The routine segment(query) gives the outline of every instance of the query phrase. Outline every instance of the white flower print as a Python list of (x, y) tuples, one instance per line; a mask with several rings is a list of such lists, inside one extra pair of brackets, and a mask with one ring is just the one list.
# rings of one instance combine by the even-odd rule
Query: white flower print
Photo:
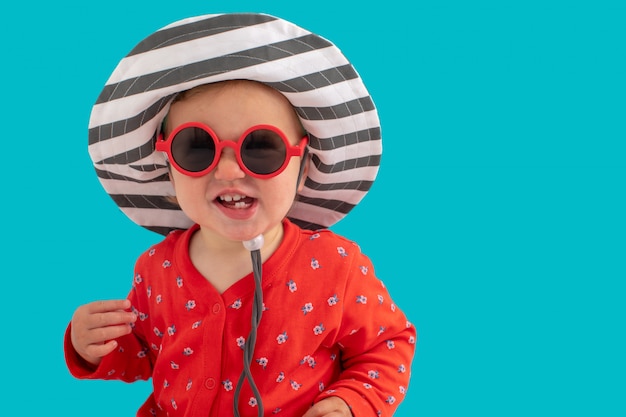
[(320, 323), (320, 324), (314, 327), (313, 331), (315, 335), (320, 335), (326, 330), (323, 324), (324, 323)]
[(404, 373), (406, 372), (406, 368), (404, 364), (400, 364), (398, 368), (398, 373)]
[(233, 390), (233, 383), (228, 379), (226, 379), (226, 380), (222, 382), (223, 387), (226, 391), (230, 391)]
[(200, 320), (201, 321), (197, 321), (193, 323), (191, 327), (193, 328), (191, 329), (197, 329), (200, 325), (202, 321)]
[(265, 370), (268, 363), (268, 359), (265, 357), (261, 357), (263, 358), (256, 359), (256, 362)]
[(196, 306), (195, 300), (188, 300), (185, 305), (186, 310), (189, 311), (195, 308)]
[(316, 363), (315, 359), (311, 356), (310, 355), (306, 355), (300, 362), (300, 365), (302, 365), (306, 363), (310, 367), (315, 369)]
[(186, 386), (186, 391), (189, 391), (192, 387), (192, 380), (193, 379), (189, 378), (187, 383)]
[(183, 281), (182, 277), (178, 276), (176, 279), (176, 283), (178, 288), (181, 288), (183, 285)]
[(241, 336), (236, 339), (237, 346), (243, 349), (243, 348), (245, 344), (245, 338), (242, 336)]
[(256, 407), (257, 405), (257, 399), (253, 397), (250, 397), (248, 404), (249, 405), (252, 407)]
[(179, 365), (173, 361), (170, 361), (170, 363), (171, 369), (176, 370), (180, 369), (179, 368)]
[(293, 390), (298, 391), (302, 386), (302, 384), (300, 384), (293, 380), (292, 381), (291, 379), (290, 384)]
[(315, 270), (321, 268), (319, 261), (314, 258), (312, 258), (311, 261), (311, 268)]
[(337, 247), (337, 251), (340, 256), (342, 257), (346, 257), (348, 255), (344, 248), (342, 247)]
[(396, 400), (395, 397), (391, 396), (388, 396), (386, 400), (386, 403), (390, 404), (390, 405), (395, 403)]
[(379, 294), (378, 296), (377, 294), (377, 298), (380, 305), (381, 303), (381, 306), (384, 302), (384, 298), (383, 296)]
[(387, 340), (386, 343), (388, 349), (391, 350), (395, 348), (395, 342), (392, 340)]
[(407, 391), (406, 387), (402, 386), (399, 386), (399, 392), (404, 395), (405, 393), (406, 395), (406, 389)]
[(296, 283), (292, 280), (291, 280), (287, 282), (287, 286), (288, 286), (290, 292), (295, 293), (293, 292), (297, 291), (297, 287)]
[(319, 233), (315, 233), (311, 235), (309, 239), (312, 240), (316, 239), (320, 237), (320, 234)]
[(367, 297), (363, 295), (360, 295), (356, 297), (356, 302), (360, 304), (367, 304)]
[(285, 380), (285, 376), (284, 372), (280, 372), (277, 378), (276, 377), (276, 382), (279, 383), (284, 381)]
[(183, 351), (183, 355), (185, 356), (189, 356), (193, 354), (193, 350), (189, 347), (186, 347)]
[(140, 274), (136, 274), (134, 278), (134, 280), (135, 284), (139, 284), (143, 282), (143, 279), (141, 275)]
[(368, 267), (364, 266), (360, 266), (359, 268), (362, 274), (365, 275), (368, 273)]
[(313, 311), (313, 307), (312, 303), (308, 302), (310, 303), (306, 303), (301, 309), (304, 315), (306, 315), (312, 311)]
[(167, 260), (165, 260), (162, 264), (163, 269), (171, 267), (171, 262)]
[(230, 306), (231, 308), (236, 309), (240, 309), (242, 307), (242, 303), (241, 299), (236, 299)]
[(176, 328), (175, 325), (170, 325), (172, 326), (168, 327), (167, 332), (169, 336), (173, 336), (176, 332)]
[(374, 370), (370, 370), (369, 372), (368, 370), (368, 376), (372, 379), (378, 379), (379, 377), (379, 372)]
[(329, 306), (333, 306), (337, 304), (339, 301), (338, 297), (335, 293), (334, 295), (329, 298), (328, 298), (327, 302)]
[(278, 336), (277, 335), (276, 341), (277, 339), (278, 344), (283, 344), (287, 341), (288, 337), (286, 330), (285, 332), (284, 332)]
[(155, 300), (157, 304), (160, 304), (162, 301), (162, 296), (160, 293), (158, 296), (157, 294), (156, 300)]
[(157, 251), (153, 248), (151, 249), (150, 249), (148, 253), (150, 255), (148, 256), (153, 256), (155, 253)]

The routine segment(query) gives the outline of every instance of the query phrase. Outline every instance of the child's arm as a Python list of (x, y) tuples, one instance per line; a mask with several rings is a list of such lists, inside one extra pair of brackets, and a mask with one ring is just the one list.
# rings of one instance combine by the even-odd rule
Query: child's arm
[(405, 395), (409, 382), (411, 365), (415, 350), (416, 334), (415, 328), (393, 302), (382, 282), (374, 275), (373, 268), (368, 258), (359, 253), (352, 267), (352, 274), (346, 287), (343, 302), (344, 311), (340, 331), (337, 335), (335, 341), (341, 348), (343, 370), (338, 381), (332, 384), (318, 397), (317, 401), (334, 396), (340, 397), (349, 405), (353, 415), (357, 417), (374, 415), (381, 416), (392, 416)]

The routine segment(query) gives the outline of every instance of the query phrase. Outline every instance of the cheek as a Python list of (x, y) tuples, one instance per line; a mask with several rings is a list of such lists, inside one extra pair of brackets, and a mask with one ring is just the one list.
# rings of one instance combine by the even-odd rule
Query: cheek
[(170, 180), (174, 189), (177, 200), (181, 205), (181, 209), (185, 205), (187, 201), (192, 201), (197, 196), (203, 195), (201, 192), (202, 182), (200, 179), (189, 177), (172, 170), (170, 174)]

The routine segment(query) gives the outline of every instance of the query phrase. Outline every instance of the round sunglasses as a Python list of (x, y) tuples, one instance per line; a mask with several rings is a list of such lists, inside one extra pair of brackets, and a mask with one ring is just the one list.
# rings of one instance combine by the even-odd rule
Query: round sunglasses
[(208, 126), (198, 122), (187, 122), (175, 128), (165, 141), (161, 133), (156, 143), (156, 150), (165, 152), (172, 165), (181, 173), (190, 176), (197, 177), (205, 175), (215, 168), (219, 160), (222, 150), (226, 147), (233, 148), (240, 168), (248, 175), (258, 178), (265, 179), (273, 177), (281, 173), (287, 166), (292, 156), (302, 156), (308, 142), (308, 136), (304, 136), (300, 141), (299, 145), (291, 145), (286, 136), (279, 128), (271, 125), (256, 125), (246, 130), (237, 141), (220, 141), (214, 131)]

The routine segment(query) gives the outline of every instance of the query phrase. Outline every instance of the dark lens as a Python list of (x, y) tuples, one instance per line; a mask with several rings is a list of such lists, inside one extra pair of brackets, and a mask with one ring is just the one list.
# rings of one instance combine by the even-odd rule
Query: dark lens
[(181, 168), (190, 172), (198, 172), (203, 170), (210, 166), (215, 157), (215, 142), (208, 132), (198, 127), (189, 127), (178, 132), (172, 141), (171, 153), (174, 160)]
[(241, 157), (246, 167), (252, 172), (263, 175), (270, 174), (278, 170), (284, 163), (286, 156), (286, 150), (284, 141), (277, 133), (270, 130), (259, 129), (254, 131), (247, 135), (242, 144), (241, 149)]

